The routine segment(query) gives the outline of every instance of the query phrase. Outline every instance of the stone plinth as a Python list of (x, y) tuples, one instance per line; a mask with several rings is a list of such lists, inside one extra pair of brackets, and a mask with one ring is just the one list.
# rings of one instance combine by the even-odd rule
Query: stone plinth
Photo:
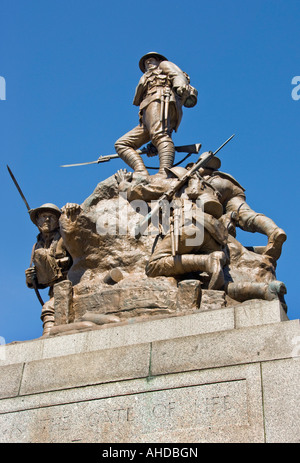
[(74, 334), (69, 334), (0, 346), (0, 442), (101, 442), (105, 443), (144, 442), (190, 443), (207, 442), (300, 442), (299, 398), (300, 362), (300, 320), (288, 320), (278, 301), (255, 301), (230, 307), (201, 311), (189, 314), (109, 326)]

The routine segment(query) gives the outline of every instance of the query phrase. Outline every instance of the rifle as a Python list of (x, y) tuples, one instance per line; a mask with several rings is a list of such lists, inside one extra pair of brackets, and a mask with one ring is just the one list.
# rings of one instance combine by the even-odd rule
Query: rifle
[(214, 152), (208, 151), (202, 159), (200, 158), (189, 171), (180, 179), (166, 192), (159, 198), (155, 205), (151, 210), (140, 222), (135, 229), (135, 236), (138, 240), (140, 238), (148, 226), (152, 217), (158, 212), (162, 205), (165, 200), (170, 201), (176, 192), (182, 188), (186, 184), (189, 179), (199, 168), (203, 167), (231, 140), (234, 136), (234, 134), (229, 138)]
[[(28, 211), (29, 213), (31, 210), (31, 209), (21, 189), (12, 172), (8, 165), (7, 164), (7, 168), (10, 175), (20, 195), (23, 200)], [(39, 301), (42, 306), (44, 305), (44, 302), (41, 296), (37, 287), (37, 283), (34, 279), (32, 282), (32, 284), (34, 289), (37, 297)]]
[[(112, 159), (120, 159), (119, 155), (117, 154), (113, 154), (109, 155), (101, 155), (97, 160), (88, 162), (73, 164), (59, 166), (62, 167), (69, 167), (86, 165), (93, 164), (97, 164), (105, 162), (109, 162)], [(201, 146), (200, 142), (199, 144), (186, 145), (180, 146), (176, 146), (175, 149), (177, 152), (181, 152), (188, 153), (188, 155), (194, 154), (198, 154), (199, 151), (201, 147)], [(141, 155), (146, 154), (150, 154), (154, 155), (158, 154), (157, 150), (149, 147), (150, 146), (148, 146), (141, 149), (137, 150), (137, 153)], [(184, 161), (186, 158), (185, 156)]]

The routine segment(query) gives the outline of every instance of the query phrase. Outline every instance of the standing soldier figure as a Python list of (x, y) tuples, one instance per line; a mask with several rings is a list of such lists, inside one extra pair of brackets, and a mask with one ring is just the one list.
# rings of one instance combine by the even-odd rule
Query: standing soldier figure
[(148, 172), (141, 157), (136, 150), (144, 144), (151, 141), (157, 151), (159, 156), (160, 168), (158, 174), (165, 176), (165, 168), (171, 168), (174, 160), (175, 150), (171, 135), (173, 130), (177, 131), (182, 117), (182, 106), (189, 107), (195, 106), (197, 102), (197, 91), (189, 83), (189, 76), (173, 63), (163, 56), (155, 52), (149, 52), (140, 59), (139, 66), (143, 74), (136, 89), (133, 104), (140, 107), (139, 116), (140, 124), (115, 142), (115, 148), (120, 158), (124, 160), (134, 171), (147, 175)]
[(59, 218), (61, 214), (61, 210), (54, 204), (47, 203), (35, 209), (30, 210), (30, 217), (32, 221), (38, 228), (40, 232), (33, 247), (30, 268), (25, 271), (26, 279), (26, 283), (29, 288), (43, 289), (49, 287), (49, 292), (50, 300), (43, 304), (41, 316), (43, 323), (43, 336), (48, 335), (51, 328), (55, 323), (53, 288), (54, 284), (66, 279), (68, 271), (72, 262), (71, 258), (64, 245), (59, 228)]

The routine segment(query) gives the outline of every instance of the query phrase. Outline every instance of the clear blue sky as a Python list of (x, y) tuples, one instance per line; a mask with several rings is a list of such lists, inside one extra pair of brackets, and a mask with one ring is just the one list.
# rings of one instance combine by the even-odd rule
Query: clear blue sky
[[(237, 137), (220, 153), (223, 171), (231, 173), (246, 189), (248, 204), (271, 218), (289, 234), (277, 270), (277, 278), (287, 284), (288, 315), (292, 319), (300, 318), (299, 293), (299, 145), (300, 100), (292, 100), (292, 78), (300, 75), (300, 49), (299, 44), (300, 0), (192, 0), (188, 2), (156, 0), (151, 2), (110, 0), (0, 0), (0, 75), (6, 80), (6, 101), (0, 101), (0, 183), (2, 206), (0, 285), (1, 292), (0, 335), (8, 342), (35, 338), (41, 336), (40, 306), (33, 291), (26, 288), (24, 271), (29, 265), (31, 250), (38, 231), (30, 221), (25, 207), (7, 172), (6, 164), (10, 165), (32, 208), (51, 201), (61, 207), (68, 202), (82, 203), (92, 192), (99, 182), (126, 165), (120, 160), (104, 164), (65, 169), (60, 164), (96, 160), (100, 154), (113, 154), (115, 140), (137, 124), (139, 110), (131, 104), (135, 88), (141, 74), (137, 64), (142, 55), (153, 50), (162, 53), (191, 76), (191, 83), (199, 92), (198, 105), (192, 109), (186, 109), (178, 133), (173, 137), (176, 144), (201, 142), (204, 150), (214, 150), (234, 132)], [(245, 245), (265, 245), (265, 236), (243, 233), (240, 237)], [(47, 299), (47, 292), (42, 290), (43, 297)]]

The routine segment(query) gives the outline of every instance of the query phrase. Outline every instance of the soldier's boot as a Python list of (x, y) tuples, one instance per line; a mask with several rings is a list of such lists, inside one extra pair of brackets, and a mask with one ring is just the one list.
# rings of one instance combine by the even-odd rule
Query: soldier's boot
[(282, 248), (283, 243), (286, 241), (287, 237), (286, 233), (280, 228), (276, 228), (271, 234), (268, 238), (268, 243), (264, 252), (264, 254), (269, 256), (273, 258), (276, 262), (279, 258), (281, 254)]
[(265, 255), (269, 256), (276, 261), (278, 260), (281, 254), (283, 244), (286, 240), (287, 236), (283, 229), (279, 228), (271, 219), (265, 216), (261, 215), (257, 215), (251, 225), (254, 231), (267, 235), (268, 239), (268, 243), (263, 253)]
[(286, 286), (283, 282), (276, 280), (274, 280), (268, 284), (267, 294), (267, 298), (268, 300), (272, 300), (278, 298), (280, 302), (283, 309), (287, 312), (287, 307), (284, 296), (287, 292)]
[(149, 174), (142, 159), (140, 154), (136, 153), (138, 152), (132, 148), (125, 145), (123, 143), (120, 138), (120, 142), (119, 139), (115, 144), (115, 148), (117, 153), (122, 160), (130, 167), (136, 172), (140, 173), (144, 175), (148, 176)]
[(50, 335), (51, 329), (54, 325), (55, 321), (54, 320), (54, 316), (52, 315), (46, 315), (42, 317), (43, 325), (43, 337), (46, 337)]
[(155, 141), (155, 145), (158, 152), (159, 158), (159, 168), (158, 173), (157, 175), (161, 176), (166, 177), (165, 167), (166, 168), (171, 168), (173, 165), (174, 160), (175, 156), (175, 150), (174, 145), (171, 139), (161, 139), (163, 140)]
[(223, 267), (226, 262), (226, 258), (224, 252), (220, 251), (215, 251), (210, 254), (206, 255), (190, 255), (188, 254), (175, 257), (175, 274), (182, 274), (192, 272), (207, 272), (210, 276), (210, 280), (208, 288), (216, 290), (221, 289), (224, 285), (224, 280)]
[(286, 302), (285, 304), (284, 295), (287, 293), (285, 283), (275, 280), (269, 283), (245, 282), (238, 283), (230, 282), (227, 284), (225, 289), (227, 294), (233, 299), (242, 302), (253, 299), (259, 299), (266, 300), (270, 301), (278, 298), (284, 310), (287, 311)]

